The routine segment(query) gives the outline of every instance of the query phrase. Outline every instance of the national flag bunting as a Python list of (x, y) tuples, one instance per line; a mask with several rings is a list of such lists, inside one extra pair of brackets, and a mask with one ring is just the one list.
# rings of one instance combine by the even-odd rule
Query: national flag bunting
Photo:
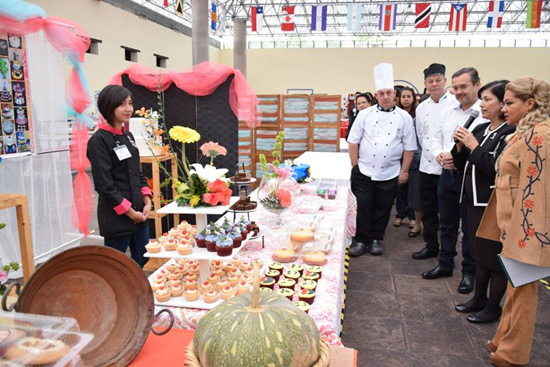
[(451, 4), (451, 8), (449, 26), (449, 31), (466, 31), (467, 8), (467, 4), (465, 3), (463, 4)]
[(169, 5), (168, 2), (168, 0), (164, 0), (163, 2), (163, 6), (166, 7)]
[(295, 6), (283, 6), (282, 9), (281, 30), (284, 31), (294, 31), (295, 28), (294, 13)]
[(214, 31), (216, 31), (217, 27), (217, 7), (215, 3), (213, 1), (211, 7), (211, 29)]
[(253, 6), (252, 9), (252, 14), (251, 18), (252, 24), (252, 31), (255, 32), (261, 32), (261, 31), (263, 27), (263, 6)]
[(431, 12), (431, 3), (417, 3), (416, 2), (415, 7), (416, 13), (415, 28), (428, 28), (429, 26), (429, 20)]
[(226, 28), (226, 16), (224, 12), (220, 12), (220, 13), (218, 17), (220, 21), (219, 20), (218, 34), (222, 35), (225, 34)]
[(379, 26), (379, 30), (384, 31), (391, 31), (396, 29), (396, 20), (397, 4), (388, 4), (384, 5), (380, 5), (380, 13)]
[(504, 0), (496, 1), (496, 7), (495, 5), (495, 1), (490, 1), (489, 6), (488, 20), (487, 24), (487, 28), (501, 28), (502, 24), (503, 17), (504, 11)]
[(316, 5), (312, 6), (312, 11), (311, 30), (314, 31), (326, 31), (327, 21), (327, 5), (325, 5), (319, 6)]
[(543, 2), (542, 0), (539, 1), (535, 0), (528, 0), (527, 5), (527, 9), (526, 28), (540, 28), (541, 14)]
[(359, 32), (361, 29), (362, 6), (362, 5), (363, 4), (357, 3), (359, 4), (348, 4), (348, 13), (347, 30), (350, 31), (355, 31)]

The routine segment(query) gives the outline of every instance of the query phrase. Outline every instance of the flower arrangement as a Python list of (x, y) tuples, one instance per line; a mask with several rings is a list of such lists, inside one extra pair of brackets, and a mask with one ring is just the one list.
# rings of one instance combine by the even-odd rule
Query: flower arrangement
[[(189, 164), (185, 156), (185, 144), (190, 143), (194, 143), (200, 140), (200, 134), (196, 131), (190, 128), (179, 126), (174, 126), (169, 131), (169, 135), (171, 140), (182, 143), (182, 149), (179, 150), (183, 158), (182, 160), (178, 160), (179, 170), (182, 174), (178, 177), (172, 177), (172, 182), (177, 194), (175, 198), (176, 202), (179, 206), (183, 206), (188, 205), (193, 208), (199, 206), (228, 205), (232, 192), (224, 178), (228, 170), (226, 169), (218, 169), (213, 166), (213, 161), (216, 156), (222, 154), (228, 154), (225, 148), (217, 143), (209, 142), (203, 144), (200, 148), (204, 155), (211, 158), (210, 165), (203, 166), (199, 163)], [(165, 170), (168, 175), (171, 174)]]
[[(298, 161), (298, 159), (286, 159), (284, 162), (284, 166), (287, 167), (293, 167), (300, 166), (301, 162)], [(297, 181), (297, 182), (302, 183), (309, 183), (314, 181), (314, 178), (310, 176), (311, 167), (308, 167), (307, 172), (307, 177), (303, 177), (298, 180)]]
[(159, 126), (159, 122), (161, 115), (157, 112), (150, 109), (146, 110), (143, 106), (141, 109), (135, 111), (135, 115), (136, 114), (143, 118), (141, 121), (148, 135), (144, 137), (148, 145), (150, 150), (155, 154), (166, 154), (169, 148), (163, 144), (163, 138), (164, 130)]
[(281, 167), (280, 163), (282, 156), (282, 145), (284, 138), (284, 131), (277, 133), (276, 141), (272, 155), (274, 159), (272, 163), (268, 163), (264, 154), (260, 154), (259, 157), (262, 169), (265, 172), (259, 189), (258, 198), (263, 207), (269, 211), (278, 212), (282, 211), (288, 208), (292, 205), (292, 197), (295, 191), (297, 183), (292, 177), (292, 169), (289, 167)]

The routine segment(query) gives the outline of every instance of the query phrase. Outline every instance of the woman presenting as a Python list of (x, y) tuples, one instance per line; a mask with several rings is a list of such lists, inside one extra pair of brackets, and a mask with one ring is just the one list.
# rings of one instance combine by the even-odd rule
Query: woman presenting
[(92, 173), (95, 189), (99, 195), (97, 211), (100, 234), (104, 237), (105, 246), (111, 247), (123, 252), (130, 248), (132, 259), (142, 267), (148, 260), (144, 258), (145, 246), (149, 240), (149, 233), (146, 221), (151, 209), (151, 192), (145, 180), (140, 171), (139, 154), (133, 135), (125, 130), (123, 123), (128, 122), (134, 111), (131, 93), (124, 87), (113, 85), (109, 85), (100, 92), (98, 99), (98, 108), (104, 120), (98, 125), (98, 129), (89, 140), (87, 150), (87, 156), (91, 163)]
[[(466, 200), (468, 228), (472, 228), (472, 234), (476, 232), (494, 187), (495, 175), (495, 163), (497, 158), (502, 152), (506, 144), (506, 138), (515, 131), (515, 126), (508, 125), (504, 120), (504, 116), (501, 112), (507, 81), (494, 81), (482, 87), (478, 94), (482, 101), (480, 105), (482, 117), (491, 121), (480, 125), (471, 132), (463, 127), (459, 127), (453, 137), (458, 140), (451, 152), (453, 156), (454, 166), (463, 174), (462, 191), (462, 200)], [(459, 312), (474, 313), (468, 316), (467, 320), (474, 323), (486, 323), (498, 320), (502, 312), (500, 305), (501, 300), (506, 290), (507, 279), (498, 259), (498, 254), (503, 250), (500, 242), (488, 240), (472, 235), (469, 239), (469, 245), (476, 262), (476, 271), (475, 292), (472, 300), (454, 307)], [(487, 290), (490, 283), (489, 298), (487, 298)]]
[[(479, 229), (478, 236), (495, 239), (499, 238), (503, 245), (502, 256), (524, 263), (550, 268), (550, 217), (550, 196), (546, 193), (550, 183), (549, 169), (547, 165), (550, 159), (550, 84), (542, 80), (531, 77), (523, 77), (513, 81), (507, 85), (504, 100), (503, 113), (508, 124), (517, 126), (516, 132), (512, 137), (497, 162), (495, 195), (492, 196)], [(522, 286), (514, 287), (509, 283), (507, 287), (507, 294), (500, 322), (496, 334), (488, 344), (491, 361), (497, 366), (522, 366), (529, 362), (534, 332), (538, 298), (538, 282), (533, 282)]]

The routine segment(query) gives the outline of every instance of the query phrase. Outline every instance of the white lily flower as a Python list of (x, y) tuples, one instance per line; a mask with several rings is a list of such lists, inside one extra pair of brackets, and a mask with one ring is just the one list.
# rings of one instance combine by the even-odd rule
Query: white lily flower
[(228, 172), (228, 169), (222, 168), (223, 169), (218, 169), (213, 166), (209, 165), (203, 167), (200, 163), (195, 163), (190, 165), (194, 168), (189, 171), (190, 175), (195, 173), (202, 179), (206, 180), (209, 182), (213, 182), (220, 178)]

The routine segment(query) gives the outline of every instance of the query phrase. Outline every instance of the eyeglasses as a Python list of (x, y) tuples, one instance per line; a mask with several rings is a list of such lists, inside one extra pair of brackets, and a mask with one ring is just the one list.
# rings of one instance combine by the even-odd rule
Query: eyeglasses
[(366, 105), (370, 104), (367, 102), (360, 102), (356, 104), (359, 106), (360, 105)]

